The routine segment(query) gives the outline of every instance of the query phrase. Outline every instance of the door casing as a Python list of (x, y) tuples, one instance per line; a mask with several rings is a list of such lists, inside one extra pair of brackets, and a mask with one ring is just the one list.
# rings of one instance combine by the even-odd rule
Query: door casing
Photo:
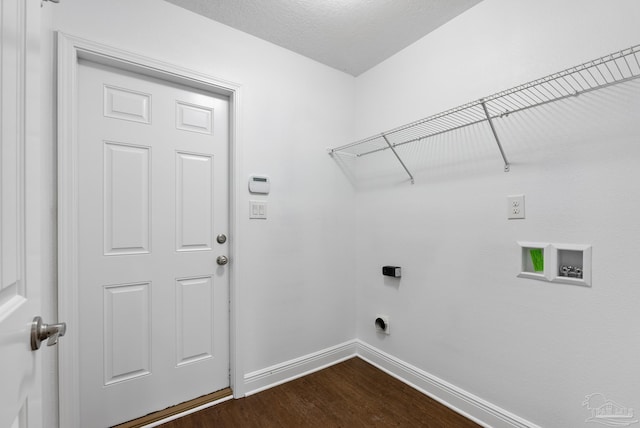
[(77, 275), (78, 250), (76, 245), (78, 233), (78, 214), (77, 177), (75, 173), (77, 166), (77, 79), (78, 61), (82, 59), (200, 89), (229, 97), (230, 106), (229, 140), (229, 230), (231, 236), (229, 249), (230, 309), (229, 349), (230, 353), (230, 384), (236, 398), (244, 396), (244, 377), (242, 368), (239, 321), (240, 295), (238, 287), (238, 274), (240, 270), (239, 250), (240, 234), (237, 214), (240, 210), (238, 197), (241, 193), (239, 146), (241, 140), (239, 134), (241, 85), (147, 57), (58, 32), (58, 251), (58, 316), (67, 322), (68, 328), (64, 343), (59, 350), (59, 401), (60, 427), (79, 427), (79, 378), (77, 359), (79, 347), (78, 336), (73, 327), (79, 324), (77, 289), (79, 285)]

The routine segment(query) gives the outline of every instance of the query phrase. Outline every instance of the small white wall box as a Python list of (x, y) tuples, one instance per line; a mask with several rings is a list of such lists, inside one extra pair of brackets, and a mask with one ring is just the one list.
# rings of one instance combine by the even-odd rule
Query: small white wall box
[(591, 273), (591, 257), (592, 248), (590, 245), (570, 244), (552, 244), (556, 254), (554, 266), (550, 266), (553, 270), (552, 282), (576, 285), (586, 286), (590, 287), (592, 282)]
[(552, 273), (549, 269), (549, 263), (551, 256), (551, 245), (547, 243), (527, 242), (518, 242), (518, 244), (521, 248), (521, 271), (517, 276), (522, 278), (526, 278), (546, 281), (550, 281), (552, 277)]
[(382, 274), (386, 276), (392, 276), (390, 277), (400, 278), (401, 276), (401, 267), (395, 266), (383, 266), (382, 269)]
[(270, 190), (270, 180), (268, 176), (262, 175), (251, 175), (249, 178), (249, 190), (251, 193), (262, 194), (268, 194)]

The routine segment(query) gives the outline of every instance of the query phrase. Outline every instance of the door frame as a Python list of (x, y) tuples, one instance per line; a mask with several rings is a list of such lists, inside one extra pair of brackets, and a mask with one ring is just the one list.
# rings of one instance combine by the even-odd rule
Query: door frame
[(229, 97), (229, 232), (231, 236), (229, 251), (230, 260), (229, 269), (229, 318), (229, 343), (230, 385), (236, 398), (244, 396), (244, 377), (242, 367), (239, 313), (240, 299), (238, 275), (239, 269), (239, 223), (237, 215), (240, 211), (239, 198), (241, 189), (240, 170), (240, 110), (241, 88), (239, 84), (211, 76), (158, 60), (63, 33), (57, 31), (58, 63), (58, 247), (58, 317), (67, 321), (68, 327), (64, 342), (59, 347), (59, 404), (60, 426), (79, 427), (79, 377), (77, 360), (79, 353), (78, 335), (75, 326), (79, 324), (78, 303), (78, 249), (76, 244), (78, 235), (78, 213), (77, 140), (78, 74), (79, 60), (83, 59), (143, 75), (161, 79)]

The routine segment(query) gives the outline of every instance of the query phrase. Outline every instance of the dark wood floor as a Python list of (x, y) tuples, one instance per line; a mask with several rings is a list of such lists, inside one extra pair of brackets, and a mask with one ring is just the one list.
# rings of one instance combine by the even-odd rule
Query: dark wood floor
[(377, 427), (476, 428), (480, 426), (358, 358), (354, 358), (323, 370), (245, 398), (236, 400), (231, 400), (182, 418), (162, 425), (162, 428), (218, 428), (233, 427), (250, 428), (254, 427), (267, 428), (342, 427), (346, 428), (365, 427)]

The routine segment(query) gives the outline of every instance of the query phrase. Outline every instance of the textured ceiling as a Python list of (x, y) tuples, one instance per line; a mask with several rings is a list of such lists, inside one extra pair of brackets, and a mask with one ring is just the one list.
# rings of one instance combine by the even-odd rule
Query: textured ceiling
[(260, 38), (350, 74), (357, 76), (401, 50), (481, 1), (477, 0), (165, 0), (171, 3)]

